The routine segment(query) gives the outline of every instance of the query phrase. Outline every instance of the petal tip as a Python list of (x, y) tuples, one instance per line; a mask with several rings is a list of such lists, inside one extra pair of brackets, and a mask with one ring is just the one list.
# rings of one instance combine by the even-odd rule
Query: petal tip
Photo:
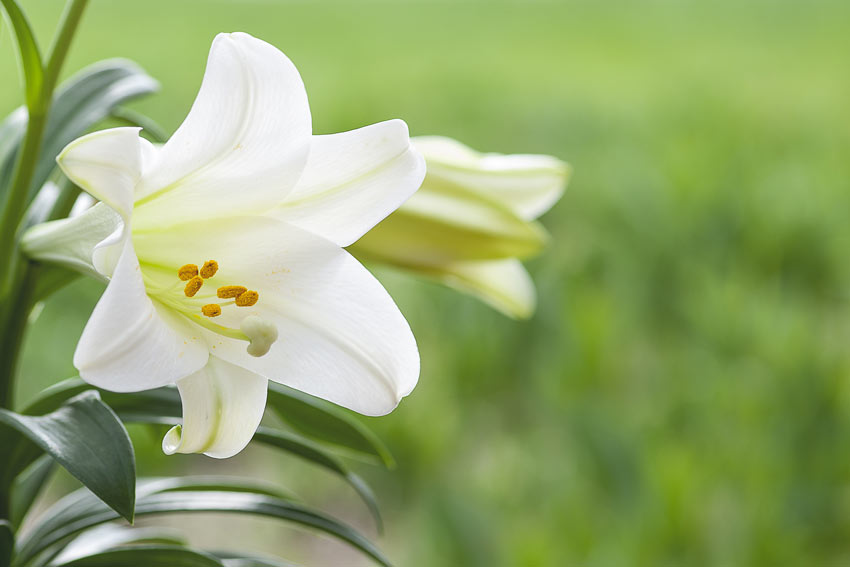
[(175, 425), (164, 435), (162, 442), (162, 451), (167, 455), (173, 455), (179, 451), (182, 441), (182, 425)]

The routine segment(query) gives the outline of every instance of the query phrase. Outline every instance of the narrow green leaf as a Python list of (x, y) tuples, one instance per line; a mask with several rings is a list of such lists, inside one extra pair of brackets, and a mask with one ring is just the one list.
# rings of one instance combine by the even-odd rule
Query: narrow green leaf
[(214, 551), (210, 553), (219, 559), (225, 567), (295, 567), (295, 564), (284, 561), (278, 558), (269, 557), (264, 555), (249, 554), (234, 552), (228, 552)]
[(134, 528), (113, 524), (105, 524), (96, 528), (86, 531), (63, 547), (58, 555), (50, 560), (51, 565), (63, 564), (89, 556), (101, 553), (123, 545), (144, 543), (151, 544), (186, 546), (185, 538), (177, 531), (172, 529), (152, 527), (144, 528)]
[(328, 452), (318, 445), (300, 437), (284, 432), (261, 426), (254, 436), (253, 440), (285, 450), (313, 463), (329, 470), (339, 475), (348, 482), (366, 504), (373, 517), (379, 532), (383, 533), (383, 524), (379, 509), (374, 494), (366, 483), (358, 476), (349, 470), (342, 460)]
[(183, 547), (171, 545), (135, 545), (122, 547), (81, 558), (67, 563), (62, 563), (60, 567), (222, 567), (222, 563), (213, 556), (202, 552)]
[(20, 526), (24, 518), (55, 468), (56, 462), (50, 455), (44, 455), (34, 462), (15, 479), (12, 489), (11, 500), (11, 522), (16, 526)]
[(90, 391), (79, 395), (52, 413), (37, 417), (22, 415), (0, 408), (0, 423), (15, 430), (50, 455), (95, 494), (127, 520), (132, 521), (135, 495), (135, 461), (131, 442), (124, 426), (112, 410), (102, 402), (96, 391)]
[[(292, 498), (278, 487), (251, 479), (244, 479), (220, 476), (192, 476), (188, 477), (169, 477), (140, 479), (137, 483), (136, 492), (137, 502), (153, 495), (171, 492), (204, 491), (244, 492), (272, 496), (284, 499)], [(91, 515), (99, 513), (104, 507), (100, 501), (86, 490), (79, 490), (69, 494), (54, 504), (39, 518), (29, 536), (30, 543), (23, 541), (19, 546), (33, 548), (32, 542), (39, 542), (49, 534), (61, 529), (65, 526), (73, 525)], [(85, 532), (66, 547), (55, 551), (61, 557), (65, 557), (67, 550), (81, 539), (85, 545), (90, 535), (97, 540), (108, 541), (109, 537), (99, 538), (96, 532), (105, 528), (125, 528), (121, 526), (108, 525)], [(105, 550), (101, 548), (90, 550), (87, 554)], [(41, 553), (43, 549), (38, 549), (32, 553)], [(40, 557), (38, 562), (43, 563), (44, 557)]]
[(27, 125), (27, 113), (25, 108), (21, 107), (8, 115), (0, 125), (0, 203), (5, 199), (5, 194), (9, 187), (12, 179), (16, 156)]
[(0, 0), (15, 34), (16, 41), (18, 48), (19, 59), (25, 80), (25, 94), (28, 107), (32, 109), (38, 105), (41, 87), (44, 77), (44, 69), (36, 40), (31, 28), (22, 10), (15, 0)]
[[(296, 503), (263, 494), (223, 491), (178, 491), (139, 495), (136, 507), (136, 517), (173, 513), (217, 512), (250, 514), (288, 521), (316, 529), (347, 542), (384, 566), (390, 566), (389, 562), (371, 542), (352, 528), (322, 513)], [(102, 504), (73, 493), (70, 502), (61, 502), (67, 514), (46, 514), (47, 519), (32, 530), (22, 542), (17, 555), (21, 563), (25, 563), (57, 543), (95, 526), (117, 519), (115, 512)]]
[(116, 107), (112, 112), (110, 116), (112, 119), (128, 126), (135, 126), (143, 129), (143, 134), (147, 134), (147, 136), (153, 143), (165, 143), (168, 138), (168, 134), (159, 124), (149, 117), (141, 113), (122, 107)]
[(348, 412), (339, 407), (289, 387), (270, 382), (269, 387), (268, 403), (280, 417), (301, 433), (318, 440), (336, 445), (366, 456), (376, 457), (388, 467), (394, 467), (395, 463), (389, 451), (376, 435)]

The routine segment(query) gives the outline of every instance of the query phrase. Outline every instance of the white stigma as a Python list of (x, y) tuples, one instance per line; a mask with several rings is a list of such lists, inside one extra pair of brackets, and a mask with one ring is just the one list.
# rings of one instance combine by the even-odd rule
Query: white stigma
[(240, 329), (249, 339), (250, 343), (247, 348), (248, 354), (256, 357), (260, 357), (266, 354), (278, 337), (278, 331), (274, 324), (255, 315), (250, 315), (241, 321)]

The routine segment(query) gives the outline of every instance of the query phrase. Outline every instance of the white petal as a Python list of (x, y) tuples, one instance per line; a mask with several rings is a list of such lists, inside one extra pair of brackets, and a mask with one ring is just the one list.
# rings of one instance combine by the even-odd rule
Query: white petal
[(391, 120), (348, 132), (313, 137), (306, 167), (299, 182), (280, 207), (271, 212), (272, 216), (305, 229), (344, 247), (351, 244), (410, 197), (419, 187), (425, 174), (425, 161), (410, 144), (407, 126), (402, 120)]
[(534, 312), (536, 305), (536, 294), (533, 282), (522, 264), (515, 259), (475, 262), (460, 262), (444, 266), (440, 273), (432, 273), (449, 286), (476, 296), (497, 310), (511, 317), (523, 319), (529, 318)]
[(215, 322), (238, 329), (242, 317), (257, 315), (276, 324), (280, 337), (265, 356), (253, 357), (246, 353), (247, 343), (204, 331), (213, 354), (271, 379), (368, 415), (381, 415), (389, 412), (412, 390), (418, 380), (419, 358), (415, 341), (407, 323), (390, 297), (376, 279), (351, 256), (334, 244), (305, 231), (268, 218), (232, 218), (210, 226), (203, 223), (182, 225), (172, 234), (146, 233), (134, 237), (140, 257), (154, 264), (179, 266), (185, 259), (169, 245), (169, 238), (175, 238), (217, 260), (220, 269), (210, 285), (243, 285), (259, 292), (260, 299), (256, 306), (249, 308), (226, 306)]
[(499, 201), (513, 210), (524, 219), (530, 220), (538, 217), (554, 205), (562, 195), (570, 174), (569, 165), (551, 156), (516, 154), (511, 155), (495, 154), (482, 154), (450, 138), (430, 136), (413, 138), (414, 145), (426, 158), (428, 173), (425, 183), (454, 183), (479, 192)]
[(132, 209), (134, 188), (140, 176), (141, 170), (141, 147), (139, 135), (140, 128), (124, 127), (99, 131), (77, 139), (64, 148), (57, 158), (57, 162), (68, 178), (94, 197), (106, 203), (123, 217), (128, 220)]
[(110, 274), (104, 274), (96, 270), (93, 261), (94, 250), (99, 243), (123, 227), (122, 219), (112, 208), (101, 202), (75, 217), (39, 224), (26, 231), (21, 242), (22, 250), (32, 258), (40, 261), (57, 263), (99, 279), (105, 279)]
[(187, 118), (167, 143), (157, 151), (150, 168), (146, 168), (137, 193), (134, 227), (169, 226), (190, 216), (195, 219), (220, 217), (240, 213), (265, 211), (278, 204), (298, 180), (308, 156), (311, 133), (311, 118), (305, 89), (297, 70), (288, 58), (273, 46), (243, 33), (219, 34), (213, 43), (201, 89)]
[(124, 239), (124, 247), (111, 281), (95, 308), (82, 334), (74, 356), (74, 364), (83, 379), (96, 386), (115, 391), (137, 391), (159, 387), (171, 383), (196, 371), (206, 363), (209, 352), (199, 334), (180, 316), (153, 302), (146, 294), (139, 265), (130, 239)]
[(182, 425), (171, 429), (163, 440), (163, 450), (166, 454), (181, 453), (202, 453), (215, 458), (228, 458), (240, 452), (250, 441), (259, 425), (265, 409), (268, 380), (254, 373), (211, 355), (208, 362), (203, 369), (177, 382), (183, 406), (183, 416)]

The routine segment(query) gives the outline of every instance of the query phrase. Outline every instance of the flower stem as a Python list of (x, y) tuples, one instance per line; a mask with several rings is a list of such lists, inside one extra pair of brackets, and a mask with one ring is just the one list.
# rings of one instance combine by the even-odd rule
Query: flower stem
[(18, 247), (17, 234), (29, 200), (30, 187), (41, 148), (44, 133), (56, 83), (69, 49), (70, 44), (88, 0), (68, 0), (40, 79), (40, 85), (27, 85), (27, 89), (36, 88), (36, 97), (27, 99), (28, 121), (9, 190), (7, 194), (0, 220), (0, 240), (7, 248), (7, 252), (0, 261), (0, 407), (11, 407), (13, 400), (13, 380), (27, 319), (32, 305), (32, 299), (27, 291), (33, 288), (37, 272), (34, 264), (23, 258)]

